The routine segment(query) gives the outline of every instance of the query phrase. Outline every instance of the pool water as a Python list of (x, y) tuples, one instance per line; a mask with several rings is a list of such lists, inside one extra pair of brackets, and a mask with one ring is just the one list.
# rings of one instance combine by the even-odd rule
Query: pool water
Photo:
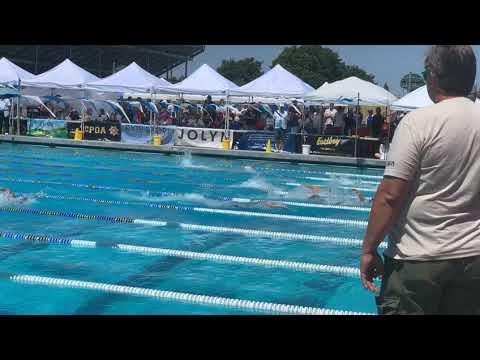
[[(359, 243), (365, 232), (371, 200), (384, 170), (351, 167), (250, 160), (241, 160), (185, 155), (171, 155), (23, 145), (2, 143), (0, 147), (0, 188), (9, 188), (17, 195), (16, 199), (0, 194), (0, 314), (243, 314), (310, 313), (316, 309), (325, 309), (363, 313), (376, 313), (374, 295), (363, 289), (358, 277)], [(358, 189), (364, 198), (360, 199), (352, 189)]]

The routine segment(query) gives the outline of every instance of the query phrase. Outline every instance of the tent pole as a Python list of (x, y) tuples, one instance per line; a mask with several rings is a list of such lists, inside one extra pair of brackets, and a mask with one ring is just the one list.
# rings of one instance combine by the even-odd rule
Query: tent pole
[(10, 106), (9, 121), (9, 134), (13, 134), (13, 129), (14, 113), (15, 103), (14, 105), (14, 100), (12, 97)]
[(18, 85), (19, 91), (19, 95), (17, 98), (17, 135), (20, 135), (20, 100), (21, 94), (20, 90), (21, 86), (20, 80), (19, 79)]
[[(355, 140), (354, 151), (354, 155), (355, 159), (357, 157), (358, 139), (358, 118), (356, 118), (355, 121)], [(358, 92), (357, 103), (357, 110), (360, 111), (360, 107), (359, 103), (360, 103), (359, 93)]]

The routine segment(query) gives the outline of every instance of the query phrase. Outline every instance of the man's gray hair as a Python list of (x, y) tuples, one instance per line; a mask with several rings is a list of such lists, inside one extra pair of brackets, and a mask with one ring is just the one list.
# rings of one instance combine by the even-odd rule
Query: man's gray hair
[(437, 45), (430, 48), (425, 59), (425, 67), (430, 72), (430, 76), (434, 76), (438, 80), (438, 85), (447, 95), (456, 96), (468, 96), (472, 89), (475, 81), (476, 73), (476, 58), (471, 46), (455, 45)]

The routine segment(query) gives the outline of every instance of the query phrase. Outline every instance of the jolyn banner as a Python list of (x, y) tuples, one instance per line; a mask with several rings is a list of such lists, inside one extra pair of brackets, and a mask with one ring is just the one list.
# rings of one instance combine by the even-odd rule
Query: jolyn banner
[[(178, 127), (175, 131), (175, 145), (180, 146), (204, 147), (207, 148), (222, 148), (222, 141), (227, 138), (227, 131), (220, 129), (213, 129)], [(232, 132), (228, 131), (229, 135)]]

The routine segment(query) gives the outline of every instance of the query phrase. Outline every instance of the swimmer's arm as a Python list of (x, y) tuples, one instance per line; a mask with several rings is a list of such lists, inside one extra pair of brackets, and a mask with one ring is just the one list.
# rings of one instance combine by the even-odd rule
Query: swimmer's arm
[(406, 195), (409, 189), (409, 182), (405, 180), (397, 178), (385, 176), (380, 185), (374, 198), (367, 228), (366, 234), (363, 241), (362, 254), (376, 254), (378, 247), (391, 227), (398, 219), (401, 210), (406, 200)]

